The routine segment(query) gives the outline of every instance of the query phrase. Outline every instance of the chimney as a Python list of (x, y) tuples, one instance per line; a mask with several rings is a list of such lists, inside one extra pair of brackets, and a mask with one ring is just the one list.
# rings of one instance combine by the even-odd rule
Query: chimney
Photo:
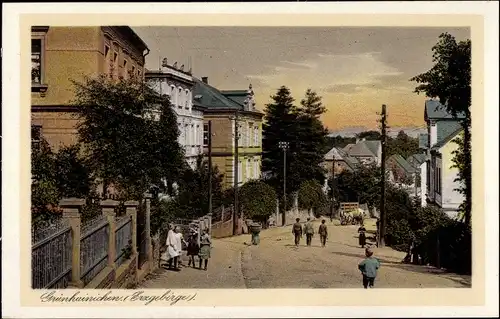
[(201, 79), (203, 80), (201, 81), (207, 84), (208, 84), (208, 77), (202, 77)]

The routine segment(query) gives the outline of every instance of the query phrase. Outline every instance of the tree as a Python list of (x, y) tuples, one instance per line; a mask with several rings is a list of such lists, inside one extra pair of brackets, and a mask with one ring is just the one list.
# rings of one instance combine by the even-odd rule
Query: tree
[(317, 212), (326, 205), (327, 199), (324, 193), (321, 185), (315, 180), (310, 180), (302, 183), (299, 190), (298, 195), (298, 204), (301, 209), (307, 209), (309, 212), (313, 211)]
[(324, 155), (327, 151), (327, 138), (328, 132), (319, 118), (322, 114), (326, 113), (326, 109), (322, 104), (320, 96), (310, 89), (306, 91), (305, 98), (301, 100), (301, 105), (298, 116), (298, 130), (296, 136), (300, 151), (296, 155), (295, 168), (299, 173), (301, 182), (312, 179), (317, 181), (322, 184), (324, 181), (325, 172), (321, 165), (324, 160)]
[(46, 222), (49, 222), (60, 217), (60, 211), (56, 208), (61, 198), (57, 187), (54, 154), (45, 139), (41, 136), (39, 144), (32, 144), (31, 163), (31, 173), (32, 177), (31, 192), (31, 208), (32, 224), (36, 227)]
[(91, 172), (80, 155), (80, 144), (75, 144), (61, 148), (55, 156), (55, 170), (59, 176), (56, 180), (57, 187), (62, 197), (70, 197), (85, 198), (89, 193), (91, 189)]
[(267, 220), (276, 210), (276, 201), (277, 195), (273, 188), (264, 182), (257, 180), (253, 180), (244, 184), (239, 190), (241, 208), (247, 217), (259, 222), (266, 224)]
[[(208, 165), (207, 160), (203, 158), (203, 154), (197, 157), (196, 169), (193, 170), (189, 168), (183, 172), (179, 185), (179, 193), (175, 200), (178, 205), (178, 212), (177, 216), (190, 217), (200, 217), (209, 213), (209, 196), (208, 192), (209, 176)], [(212, 199), (213, 207), (217, 207), (222, 204), (223, 196), (222, 184), (223, 182), (223, 174), (221, 174), (216, 166), (212, 168)]]
[(447, 32), (440, 35), (438, 43), (432, 48), (434, 65), (431, 69), (410, 79), (419, 84), (415, 89), (416, 94), (423, 93), (432, 98), (437, 97), (442, 105), (444, 105), (448, 112), (456, 118), (459, 115), (466, 115), (460, 121), (461, 125), (464, 130), (463, 142), (455, 156), (456, 161), (460, 163), (455, 166), (460, 170), (458, 181), (464, 186), (459, 189), (465, 196), (465, 200), (461, 208), (463, 209), (465, 217), (465, 223), (469, 226), (471, 217), (471, 201), (472, 197), (471, 186), (471, 133), (470, 129), (471, 123), (471, 43), (470, 39), (457, 42), (455, 38)]
[(88, 78), (82, 83), (74, 82), (76, 98), (74, 104), (78, 110), (80, 122), (78, 129), (80, 140), (84, 144), (86, 151), (86, 157), (95, 176), (103, 181), (105, 193), (111, 183), (129, 198), (140, 199), (145, 191), (149, 190), (152, 185), (163, 186), (165, 179), (177, 177), (184, 166), (183, 151), (178, 142), (178, 131), (175, 114), (170, 105), (168, 98), (160, 96), (156, 91), (141, 80), (134, 77), (127, 79), (112, 80), (104, 76), (94, 78)]
[(419, 150), (418, 138), (413, 138), (407, 135), (404, 131), (400, 131), (396, 137), (397, 138), (393, 138), (387, 137), (387, 157), (390, 157), (391, 155), (398, 154), (402, 156), (402, 157), (406, 159), (412, 155), (417, 154)]
[(279, 146), (280, 141), (289, 143), (289, 147), (287, 151), (287, 190), (290, 192), (297, 190), (300, 184), (300, 176), (297, 171), (292, 169), (295, 160), (295, 156), (300, 146), (296, 132), (298, 131), (298, 124), (297, 120), (299, 112), (295, 104), (290, 91), (287, 87), (283, 86), (278, 89), (275, 95), (271, 96), (271, 102), (266, 105), (265, 114), (265, 120), (263, 124), (262, 134), (263, 138), (262, 145), (262, 170), (269, 176), (268, 181), (278, 193), (283, 191), (282, 187), (284, 178), (283, 171), (283, 151)]

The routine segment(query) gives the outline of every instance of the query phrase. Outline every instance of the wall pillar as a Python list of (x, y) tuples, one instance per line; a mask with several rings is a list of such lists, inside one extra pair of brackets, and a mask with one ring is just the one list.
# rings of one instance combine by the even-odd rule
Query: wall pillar
[(212, 230), (212, 213), (209, 213), (207, 216), (207, 220), (209, 232), (210, 237), (211, 236)]
[(145, 224), (146, 242), (147, 252), (146, 257), (147, 255), (147, 260), (151, 262), (153, 259), (152, 243), (151, 230), (151, 201), (152, 195), (148, 193), (144, 194), (146, 204), (145, 217)]
[(126, 208), (126, 215), (131, 218), (131, 227), (132, 231), (131, 236), (132, 240), (131, 245), (131, 259), (134, 260), (135, 266), (135, 270), (134, 283), (137, 283), (139, 279), (138, 277), (139, 273), (138, 272), (138, 262), (137, 239), (137, 208), (140, 202), (136, 201), (126, 201), (124, 204)]
[(115, 270), (116, 266), (115, 264), (116, 256), (116, 214), (115, 209), (119, 203), (114, 200), (108, 199), (100, 202), (102, 209), (102, 214), (106, 217), (109, 224), (109, 230), (108, 253), (108, 265), (111, 269)]
[(81, 281), (80, 264), (80, 249), (81, 227), (81, 218), (80, 211), (81, 207), (85, 204), (85, 200), (76, 198), (69, 198), (60, 200), (59, 206), (61, 206), (63, 210), (63, 218), (67, 220), (71, 228), (72, 244), (72, 265), (71, 280), (67, 288), (83, 288), (85, 284)]

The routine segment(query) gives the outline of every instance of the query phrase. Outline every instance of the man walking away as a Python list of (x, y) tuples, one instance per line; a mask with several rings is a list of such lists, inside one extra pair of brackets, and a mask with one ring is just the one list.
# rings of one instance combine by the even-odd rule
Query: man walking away
[(326, 246), (326, 242), (328, 235), (327, 227), (325, 223), (327, 222), (323, 219), (319, 228), (318, 232), (320, 236), (321, 246), (324, 247)]
[(378, 259), (373, 256), (373, 252), (370, 248), (366, 248), (365, 253), (366, 258), (358, 265), (358, 269), (361, 271), (363, 278), (362, 280), (364, 288), (367, 289), (368, 287), (373, 288), (375, 279), (377, 275), (377, 272), (380, 267), (380, 263)]
[(307, 218), (307, 223), (306, 223), (304, 228), (306, 235), (306, 240), (307, 246), (311, 246), (312, 242), (312, 238), (314, 233), (314, 229), (311, 220), (310, 222), (310, 217)]
[(300, 218), (296, 218), (296, 223), (293, 225), (292, 230), (292, 234), (294, 234), (295, 240), (295, 246), (298, 247), (301, 238), (303, 233), (302, 226), (300, 223)]

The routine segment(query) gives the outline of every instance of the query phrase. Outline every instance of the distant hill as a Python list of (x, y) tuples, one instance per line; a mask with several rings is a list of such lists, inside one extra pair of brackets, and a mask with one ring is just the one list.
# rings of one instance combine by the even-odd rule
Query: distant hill
[[(422, 133), (426, 133), (427, 131), (425, 127), (392, 127), (388, 129), (388, 136), (395, 137), (402, 129), (408, 136), (416, 138), (418, 135)], [(339, 135), (343, 137), (355, 137), (356, 134), (366, 131), (372, 130), (374, 129), (369, 129), (365, 127), (348, 127), (340, 130), (331, 131), (328, 136), (334, 137)]]

